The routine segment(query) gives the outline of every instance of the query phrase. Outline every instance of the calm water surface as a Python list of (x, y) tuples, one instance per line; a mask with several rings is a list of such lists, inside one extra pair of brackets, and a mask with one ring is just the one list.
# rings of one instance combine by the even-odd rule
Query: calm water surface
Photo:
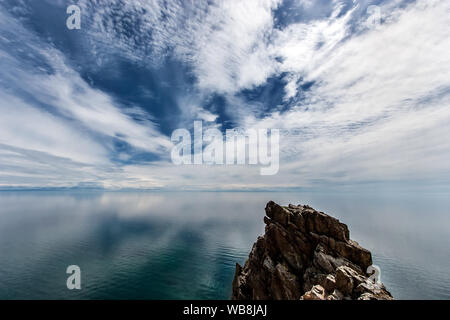
[[(450, 201), (448, 195), (436, 196), (401, 195), (385, 196), (340, 194), (272, 193), (196, 193), (190, 192), (158, 193), (42, 192), (0, 192), (0, 299), (229, 299), (231, 292), (231, 285), (236, 261), (243, 264), (257, 236), (264, 232), (263, 216), (265, 204), (271, 199), (281, 204), (305, 203), (335, 216), (349, 225), (352, 238), (373, 252), (375, 264), (381, 268), (381, 279), (397, 299), (450, 299)], [(69, 291), (66, 287), (66, 267), (75, 264), (82, 269), (82, 291)]]

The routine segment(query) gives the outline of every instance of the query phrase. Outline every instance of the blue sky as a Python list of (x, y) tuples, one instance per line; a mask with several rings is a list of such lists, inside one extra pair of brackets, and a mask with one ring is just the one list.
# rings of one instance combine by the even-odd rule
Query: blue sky
[[(158, 189), (235, 190), (348, 187), (370, 186), (380, 189), (392, 186), (441, 188), (450, 185), (450, 169), (450, 3), (444, 0), (392, 1), (259, 0), (237, 1), (152, 1), (90, 0), (70, 1), (0, 0), (0, 188), (41, 188), (82, 187)], [(194, 120), (203, 120), (205, 127), (228, 128), (276, 128), (282, 131), (280, 169), (276, 176), (259, 176), (259, 167), (239, 166), (174, 166), (170, 160), (171, 134), (177, 128), (192, 128)], [(75, 2), (81, 9), (81, 30), (68, 30), (66, 8)], [(378, 4), (381, 15), (381, 25), (372, 25), (367, 7)]]

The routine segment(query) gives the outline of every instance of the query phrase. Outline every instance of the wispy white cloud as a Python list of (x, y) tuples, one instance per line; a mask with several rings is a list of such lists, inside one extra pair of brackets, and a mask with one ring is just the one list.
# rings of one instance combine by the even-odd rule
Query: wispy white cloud
[[(373, 29), (366, 28), (367, 15), (360, 13), (371, 1), (331, 1), (314, 13), (315, 2), (301, 0), (298, 5), (308, 10), (308, 19), (278, 26), (274, 11), (282, 5), (283, 1), (196, 1), (193, 6), (176, 0), (171, 2), (102, 0), (97, 2), (79, 1), (90, 20), (90, 29), (84, 32), (98, 63), (111, 58), (111, 52), (144, 64), (161, 64), (169, 51), (189, 67), (195, 77), (194, 90), (200, 97), (213, 93), (223, 94), (228, 100), (227, 112), (243, 127), (276, 128), (295, 133), (282, 137), (280, 173), (272, 177), (261, 177), (257, 167), (175, 167), (167, 160), (143, 164), (118, 164), (111, 160), (113, 139), (119, 139), (138, 149), (168, 158), (170, 143), (153, 121), (136, 121), (108, 95), (91, 87), (74, 71), (64, 63), (64, 57), (52, 47), (36, 41), (18, 24), (15, 32), (36, 52), (50, 62), (51, 72), (25, 69), (11, 52), (1, 51), (4, 70), (8, 70), (11, 76), (2, 76), (3, 86), (0, 90), (1, 111), (0, 146), (0, 185), (100, 183), (109, 188), (236, 189), (310, 187), (315, 185), (358, 184), (365, 182), (398, 182), (426, 181), (430, 183), (448, 183), (450, 178), (448, 160), (450, 153), (450, 83), (448, 74), (450, 69), (450, 4), (443, 0), (420, 0), (407, 4), (403, 1), (389, 1), (381, 7), (383, 25)], [(256, 109), (259, 105), (236, 95), (242, 90), (266, 84), (267, 78), (283, 76), (287, 83), (284, 89), (285, 102), (294, 106), (283, 113), (272, 110), (262, 118)], [(182, 120), (202, 119), (211, 126), (220, 126), (218, 113), (204, 109), (198, 97), (175, 93)], [(20, 87), (33, 99), (18, 98), (7, 83)], [(9, 31), (13, 19), (0, 25)], [(42, 160), (33, 166), (31, 161), (39, 155)], [(144, 112), (135, 105), (134, 114)]]
[[(113, 172), (119, 172), (121, 167), (112, 160), (116, 156), (120, 159), (121, 155), (114, 148), (113, 141), (121, 141), (138, 150), (166, 157), (172, 145), (169, 138), (160, 133), (156, 124), (148, 120), (135, 121), (132, 116), (142, 111), (138, 106), (127, 110), (119, 107), (112, 97), (96, 89), (91, 88), (79, 75), (66, 64), (63, 55), (52, 46), (39, 41), (15, 19), (4, 13), (0, 13), (1, 20), (0, 27), (3, 32), (0, 44), (1, 67), (3, 74), (0, 81), (0, 160), (0, 185), (19, 186), (73, 186), (86, 181), (101, 184), (104, 179)], [(11, 40), (5, 37), (6, 31), (14, 35)]]
[[(90, 17), (92, 28), (89, 32), (93, 39), (92, 45), (99, 56), (103, 57), (102, 51), (112, 47), (125, 56), (146, 63), (159, 63), (169, 50), (173, 52), (181, 59), (190, 64), (197, 79), (199, 88), (223, 93), (235, 92), (243, 88), (263, 84), (269, 76), (275, 72), (276, 62), (269, 54), (268, 47), (274, 26), (273, 11), (282, 0), (214, 1), (196, 1), (191, 3), (184, 1), (140, 1), (126, 2), (114, 0), (101, 0), (94, 4), (90, 1), (79, 1), (83, 9)], [(128, 36), (131, 30), (133, 36)]]
[[(419, 1), (403, 9), (381, 8), (386, 22), (377, 28), (349, 37), (347, 16), (305, 25), (292, 25), (287, 30), (288, 34), (301, 35), (296, 39), (282, 42), (280, 47), (286, 58), (283, 66), (287, 71), (294, 70), (303, 81), (315, 83), (301, 104), (284, 114), (275, 114), (261, 121), (255, 120), (255, 125), (270, 127), (306, 129), (307, 134), (285, 138), (284, 143), (285, 159), (284, 168), (302, 179), (307, 184), (317, 180), (325, 183), (354, 183), (366, 181), (409, 181), (424, 179), (429, 182), (447, 180), (450, 174), (447, 158), (450, 151), (449, 131), (450, 111), (450, 81), (446, 70), (450, 70), (450, 59), (447, 53), (450, 49), (449, 29), (450, 23), (450, 5), (444, 1)], [(303, 50), (286, 50), (297, 46)], [(287, 40), (294, 37), (285, 35)]]
[(198, 81), (199, 87), (225, 93), (235, 92), (243, 88), (248, 88), (265, 83), (266, 79), (275, 72), (276, 64), (268, 49), (270, 38), (274, 25), (273, 11), (281, 1), (275, 0), (271, 1), (255, 0), (248, 1), (219, 1), (209, 8), (208, 13), (204, 18), (189, 24), (190, 28), (194, 31), (192, 35), (192, 46), (177, 46), (175, 51), (181, 54), (186, 54), (192, 62)]

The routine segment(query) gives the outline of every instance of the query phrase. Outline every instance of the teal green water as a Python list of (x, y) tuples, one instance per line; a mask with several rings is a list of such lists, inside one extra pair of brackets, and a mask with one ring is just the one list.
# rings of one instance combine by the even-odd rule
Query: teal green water
[[(265, 205), (270, 199), (282, 204), (295, 203), (307, 203), (340, 219), (349, 225), (352, 238), (373, 252), (375, 264), (381, 267), (381, 279), (397, 299), (450, 299), (450, 201), (448, 196), (420, 196), (414, 195), (378, 196), (339, 194), (330, 195), (297, 193), (195, 193), (191, 192), (157, 193), (42, 192), (0, 192), (0, 299), (229, 299), (231, 292), (231, 285), (236, 261), (243, 264), (256, 238), (264, 232), (263, 218)], [(70, 292), (66, 286), (66, 268), (70, 265), (79, 265), (82, 273), (82, 290)]]

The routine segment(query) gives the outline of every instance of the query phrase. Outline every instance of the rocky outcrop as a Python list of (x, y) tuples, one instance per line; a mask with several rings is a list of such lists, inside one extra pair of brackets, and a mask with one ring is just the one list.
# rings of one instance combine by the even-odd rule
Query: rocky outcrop
[(354, 299), (366, 300), (375, 299), (393, 299), (391, 295), (381, 283), (372, 280), (366, 272), (372, 261), (371, 253), (350, 239), (348, 227), (336, 219), (305, 205), (283, 207), (273, 202), (269, 202), (266, 207), (265, 227), (265, 235), (258, 238), (253, 247), (248, 259), (243, 268), (237, 263), (233, 286), (232, 299), (239, 300), (265, 300), (269, 299), (286, 300), (331, 300)]

